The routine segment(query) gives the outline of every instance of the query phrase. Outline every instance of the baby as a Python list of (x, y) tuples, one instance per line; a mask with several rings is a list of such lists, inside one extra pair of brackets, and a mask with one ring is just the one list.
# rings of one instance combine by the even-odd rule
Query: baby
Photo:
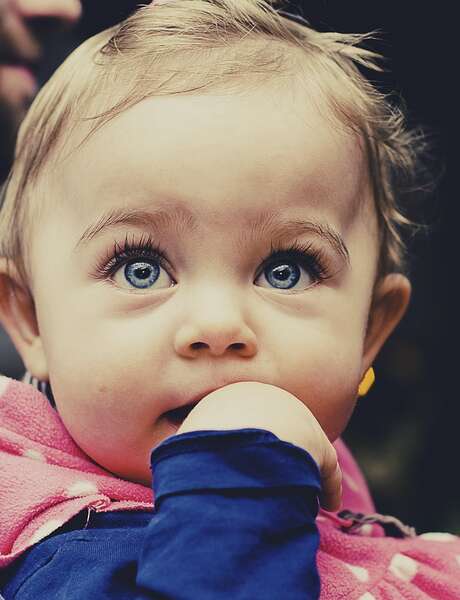
[[(141, 8), (118, 28), (96, 35), (74, 52), (40, 92), (23, 124), (1, 214), (1, 320), (34, 380), (47, 383), (49, 403), (40, 405), (41, 428), (61, 426), (86, 469), (106, 483), (117, 478), (141, 496), (105, 493), (111, 504), (105, 513), (86, 516), (81, 503), (54, 527), (24, 543), (14, 540), (2, 592), (6, 598), (319, 598), (317, 500), (331, 512), (341, 508), (341, 478), (335, 448), (356, 404), (360, 384), (367, 388), (374, 358), (405, 312), (411, 295), (399, 225), (410, 224), (398, 207), (403, 183), (416, 175), (417, 159), (402, 117), (362, 75), (359, 68), (376, 69), (374, 54), (355, 45), (365, 36), (317, 32), (260, 0), (170, 0)], [(382, 563), (366, 570), (362, 564), (332, 566), (348, 543), (366, 544), (369, 557), (378, 540), (343, 533), (334, 514), (334, 535), (343, 541), (327, 551), (329, 563), (320, 573), (322, 598), (412, 597), (411, 586), (421, 586), (414, 577), (400, 577), (400, 596), (384, 596)], [(431, 551), (427, 540), (377, 538), (403, 557), (411, 542), (425, 556)], [(456, 578), (444, 567), (445, 591), (460, 594)], [(114, 512), (116, 502), (140, 501), (130, 511)], [(153, 466), (155, 512), (147, 509)], [(68, 470), (70, 465), (54, 455), (46, 461)], [(426, 594), (436, 583), (424, 576)], [(451, 535), (454, 549), (460, 555), (460, 543)]]

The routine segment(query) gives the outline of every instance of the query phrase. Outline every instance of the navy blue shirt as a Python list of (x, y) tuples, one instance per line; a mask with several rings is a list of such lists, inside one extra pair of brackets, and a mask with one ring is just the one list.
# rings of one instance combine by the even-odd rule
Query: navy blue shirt
[(316, 463), (308, 452), (279, 438), (266, 429), (249, 429), (196, 431), (169, 437), (152, 451), (151, 460), (155, 506), (154, 511), (95, 513), (86, 524), (86, 513), (81, 513), (62, 528), (28, 551), (9, 568), (1, 572), (1, 592), (6, 600), (142, 600), (146, 599), (209, 600), (224, 598), (235, 600), (277, 599), (298, 600), (318, 599), (320, 584), (316, 563), (319, 535), (315, 522), (320, 488), (320, 474)]

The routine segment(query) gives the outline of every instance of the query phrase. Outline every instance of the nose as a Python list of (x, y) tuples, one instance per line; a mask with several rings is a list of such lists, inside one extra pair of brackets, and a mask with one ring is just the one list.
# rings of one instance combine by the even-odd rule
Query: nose
[(241, 312), (237, 307), (221, 297), (195, 303), (194, 308), (188, 303), (186, 318), (181, 326), (177, 330), (174, 341), (175, 351), (181, 356), (188, 358), (194, 358), (204, 354), (218, 357), (228, 354), (249, 358), (257, 353), (257, 339), (254, 332), (245, 321)]

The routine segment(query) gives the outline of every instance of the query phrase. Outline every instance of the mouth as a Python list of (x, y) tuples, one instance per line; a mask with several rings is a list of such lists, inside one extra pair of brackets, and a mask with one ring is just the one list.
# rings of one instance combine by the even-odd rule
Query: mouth
[(163, 413), (163, 416), (169, 424), (173, 426), (176, 431), (193, 409), (204, 398), (211, 393), (231, 383), (234, 383), (246, 381), (255, 381), (252, 377), (251, 379), (235, 379), (222, 382), (196, 394), (188, 398), (189, 401), (185, 404)]
[(176, 429), (180, 426), (195, 406), (197, 406), (201, 400), (214, 390), (219, 389), (216, 387), (211, 387), (192, 396), (188, 398), (188, 402), (177, 407), (162, 414), (167, 421), (170, 425), (173, 425)]
[(180, 426), (188, 415), (192, 410), (199, 402), (194, 402), (183, 406), (179, 407), (164, 413), (165, 418), (172, 424), (176, 426)]

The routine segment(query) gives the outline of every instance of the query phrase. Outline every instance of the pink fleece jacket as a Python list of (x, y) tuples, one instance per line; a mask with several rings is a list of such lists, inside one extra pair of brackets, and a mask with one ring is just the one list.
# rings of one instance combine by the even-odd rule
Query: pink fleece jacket
[[(72, 440), (58, 414), (50, 405), (46, 397), (31, 385), (0, 376), (0, 568), (10, 564), (28, 548), (42, 540), (82, 510), (102, 511), (152, 509), (154, 501), (151, 489), (116, 477), (94, 463)], [(460, 600), (460, 538), (446, 533), (427, 533), (417, 536), (410, 528), (400, 527), (406, 537), (389, 537), (385, 535), (386, 522), (399, 523), (395, 518), (373, 514), (375, 510), (364, 479), (351, 454), (339, 439), (335, 444), (344, 478), (342, 507), (355, 514), (346, 519), (322, 510), (316, 518), (321, 537), (317, 561), (321, 582), (321, 600), (391, 600), (395, 599), (420, 600)]]

